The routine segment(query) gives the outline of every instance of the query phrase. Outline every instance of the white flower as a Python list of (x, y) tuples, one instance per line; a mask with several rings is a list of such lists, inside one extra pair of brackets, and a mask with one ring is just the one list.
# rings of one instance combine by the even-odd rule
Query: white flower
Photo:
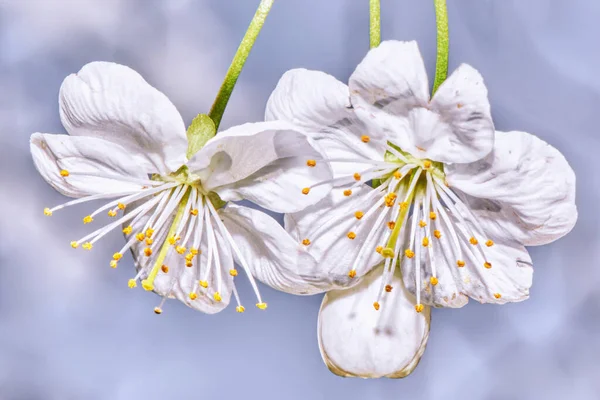
[[(111, 63), (95, 62), (83, 67), (80, 72), (66, 78), (60, 90), (60, 117), (69, 135), (35, 133), (31, 137), (31, 150), (35, 165), (47, 182), (64, 195), (78, 199), (43, 211), (47, 216), (68, 206), (100, 199), (112, 199), (82, 219), (84, 223), (92, 223), (104, 213), (115, 220), (72, 243), (72, 247), (89, 249), (110, 231), (122, 227), (127, 239), (126, 245), (114, 253), (110, 266), (115, 267), (128, 249), (132, 249), (138, 274), (128, 282), (134, 288), (140, 279), (144, 289), (154, 291), (165, 299), (175, 297), (191, 307), (207, 313), (218, 312), (227, 305), (233, 292), (238, 303), (237, 311), (244, 311), (232, 281), (237, 274), (234, 261), (263, 280), (275, 279), (290, 290), (294, 285), (294, 276), (315, 267), (314, 260), (301, 245), (291, 239), (277, 222), (262, 212), (226, 202), (248, 199), (265, 208), (280, 213), (298, 211), (324, 197), (330, 188), (323, 184), (305, 196), (301, 189), (332, 177), (330, 167), (325, 163), (315, 161), (314, 166), (307, 166), (307, 159), (321, 159), (320, 154), (309, 142), (305, 135), (290, 123), (274, 121), (236, 126), (213, 137), (190, 159), (185, 158), (188, 142), (182, 118), (167, 97), (144, 81), (140, 75), (127, 67)], [(256, 294), (258, 308), (266, 308), (252, 277), (248, 274)], [(162, 303), (154, 311), (161, 312)]]
[[(388, 41), (369, 52), (350, 78), (348, 87), (325, 73), (294, 69), (283, 76), (268, 102), (266, 118), (286, 120), (305, 127), (325, 151), (334, 171), (334, 189), (324, 201), (301, 212), (286, 216), (286, 229), (298, 240), (310, 240), (309, 251), (320, 261), (321, 279), (310, 283), (326, 290), (353, 286), (343, 305), (334, 305), (339, 294), (326, 296), (320, 316), (320, 337), (323, 357), (349, 373), (364, 376), (396, 374), (402, 365), (392, 363), (401, 358), (407, 362), (422, 351), (426, 329), (393, 331), (387, 336), (371, 329), (375, 310), (369, 313), (361, 308), (367, 302), (397, 315), (406, 309), (407, 296), (413, 301), (417, 312), (427, 311), (427, 306), (462, 307), (470, 297), (482, 302), (502, 303), (527, 299), (532, 277), (532, 263), (525, 246), (546, 244), (568, 233), (577, 219), (575, 200), (575, 176), (566, 160), (556, 149), (532, 135), (522, 132), (495, 132), (485, 86), (479, 73), (468, 65), (461, 65), (440, 87), (431, 100), (426, 72), (416, 43)], [(369, 352), (369, 358), (381, 360), (384, 366), (360, 369), (361, 356), (357, 347)], [(397, 351), (375, 345), (382, 340), (396, 340)], [(406, 289), (413, 295), (389, 295), (405, 289), (396, 276), (401, 273)], [(346, 308), (334, 317), (326, 310), (332, 307)], [(364, 332), (359, 335), (351, 329), (358, 324)], [(413, 316), (395, 316), (402, 319), (420, 318), (413, 312)], [(366, 184), (369, 180), (379, 185), (373, 189)], [(360, 279), (370, 272), (379, 276)], [(363, 325), (355, 316), (366, 318)], [(385, 267), (373, 270), (383, 262)], [(372, 300), (362, 299), (368, 293)]]

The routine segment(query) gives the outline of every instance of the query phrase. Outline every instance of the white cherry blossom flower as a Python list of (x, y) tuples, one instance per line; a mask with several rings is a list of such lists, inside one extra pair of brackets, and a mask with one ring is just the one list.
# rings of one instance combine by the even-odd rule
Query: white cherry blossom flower
[[(43, 211), (48, 216), (61, 209), (94, 200), (106, 200), (105, 204), (83, 218), (84, 224), (92, 224), (104, 214), (113, 219), (89, 234), (70, 243), (73, 248), (91, 249), (96, 242), (115, 229), (122, 229), (127, 243), (113, 254), (110, 265), (115, 268), (128, 249), (134, 256), (137, 273), (129, 282), (129, 287), (136, 287), (139, 280), (144, 289), (154, 291), (164, 299), (154, 311), (160, 314), (165, 298), (177, 298), (192, 308), (209, 313), (218, 312), (228, 304), (232, 293), (236, 296), (238, 313), (244, 311), (234, 285), (234, 277), (238, 275), (234, 262), (268, 281), (269, 275), (292, 291), (294, 276), (315, 267), (314, 260), (301, 245), (295, 242), (275, 220), (259, 211), (229, 202), (248, 199), (265, 208), (280, 213), (298, 211), (324, 197), (331, 188), (326, 185), (303, 195), (302, 188), (332, 177), (330, 168), (325, 162), (306, 166), (306, 159), (322, 159), (321, 155), (301, 131), (290, 123), (277, 121), (240, 125), (227, 130), (208, 140), (202, 148), (188, 160), (186, 156), (188, 145), (184, 123), (179, 113), (166, 96), (151, 86), (136, 72), (125, 66), (103, 62), (93, 62), (66, 78), (60, 90), (60, 118), (69, 135), (36, 133), (31, 136), (31, 151), (35, 165), (45, 180), (62, 194), (76, 199)], [(266, 307), (252, 276), (247, 274), (256, 293), (258, 309)]]
[[(325, 200), (298, 213), (286, 215), (286, 228), (298, 241), (302, 240), (320, 264), (321, 277), (305, 284), (328, 290), (352, 287), (341, 301), (341, 295), (327, 295), (320, 316), (320, 340), (323, 358), (331, 365), (331, 354), (344, 354), (343, 364), (331, 369), (361, 376), (393, 376), (409, 367), (413, 355), (422, 353), (426, 330), (394, 331), (384, 340), (396, 340), (398, 352), (375, 346), (384, 336), (374, 328), (372, 314), (361, 322), (363, 301), (397, 314), (405, 312), (406, 298), (414, 302), (413, 318), (429, 310), (428, 305), (439, 307), (462, 307), (471, 297), (479, 301), (499, 304), (527, 299), (532, 279), (532, 262), (524, 246), (547, 244), (568, 233), (577, 220), (574, 173), (561, 153), (537, 137), (523, 132), (495, 132), (485, 86), (479, 72), (467, 65), (459, 66), (431, 98), (425, 68), (416, 43), (388, 41), (371, 50), (352, 75), (347, 86), (325, 73), (300, 69), (289, 71), (283, 76), (268, 102), (266, 119), (286, 120), (304, 127), (322, 147), (334, 171), (334, 189)], [(360, 355), (353, 326), (362, 326), (365, 354)], [(385, 364), (366, 369), (358, 367), (367, 354)], [(334, 303), (342, 303), (336, 317), (326, 310)], [(363, 279), (368, 273), (381, 275)], [(372, 297), (371, 301), (364, 299), (366, 292)], [(402, 296), (389, 296), (402, 290)], [(393, 364), (400, 359), (405, 360), (404, 364)], [(401, 273), (403, 286), (396, 277)], [(404, 293), (404, 285), (412, 295)]]

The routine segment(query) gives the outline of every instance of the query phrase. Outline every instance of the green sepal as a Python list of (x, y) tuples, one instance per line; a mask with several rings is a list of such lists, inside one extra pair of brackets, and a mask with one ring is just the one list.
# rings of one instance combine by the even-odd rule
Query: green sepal
[(198, 114), (193, 120), (187, 131), (188, 147), (186, 155), (188, 159), (189, 159), (206, 144), (206, 142), (216, 135), (216, 126), (212, 119), (207, 114)]

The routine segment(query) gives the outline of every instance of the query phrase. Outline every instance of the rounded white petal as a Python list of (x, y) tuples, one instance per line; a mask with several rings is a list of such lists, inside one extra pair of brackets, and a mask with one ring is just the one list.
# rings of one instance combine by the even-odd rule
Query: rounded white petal
[[(463, 307), (468, 301), (468, 296), (482, 303), (501, 304), (526, 300), (529, 296), (533, 273), (532, 262), (527, 250), (517, 242), (504, 240), (495, 240), (491, 247), (486, 246), (486, 238), (478, 238), (479, 242), (476, 246), (470, 243), (468, 238), (461, 234), (461, 226), (467, 233), (476, 231), (468, 221), (460, 222), (449, 213), (454, 230), (457, 234), (460, 251), (452, 243), (451, 229), (444, 219), (438, 219), (437, 228), (441, 233), (441, 238), (430, 238), (438, 282), (437, 285), (432, 285), (430, 280), (432, 276), (432, 264), (426, 250), (421, 251), (421, 262), (417, 264), (415, 258), (409, 259), (403, 256), (402, 269), (404, 283), (411, 293), (416, 294), (416, 265), (420, 266), (421, 303), (440, 307)], [(424, 230), (418, 230), (416, 243), (420, 246), (424, 235)], [(457, 260), (464, 261), (464, 266), (458, 267)], [(487, 233), (485, 225), (478, 219), (481, 227)], [(490, 268), (486, 268), (485, 262), (489, 263)], [(477, 211), (473, 213), (478, 217)]]
[[(285, 215), (285, 228), (297, 242), (310, 241), (307, 249), (315, 257), (322, 273), (329, 276), (330, 288), (338, 288), (356, 284), (359, 279), (382, 261), (382, 256), (375, 251), (377, 246), (384, 246), (384, 236), (389, 230), (385, 219), (376, 225), (378, 216), (389, 209), (384, 206), (377, 207), (376, 211), (370, 218), (364, 217), (359, 220), (354, 215), (358, 211), (365, 213), (380, 199), (381, 195), (372, 196), (370, 187), (364, 185), (353, 190), (351, 196), (343, 196), (343, 189), (334, 189), (327, 197), (317, 204), (297, 213)], [(353, 268), (356, 273), (355, 277), (350, 279), (349, 274)], [(351, 231), (357, 236), (352, 240), (347, 236)], [(364, 246), (359, 263), (358, 256)], [(370, 239), (366, 241), (371, 233)]]
[(108, 62), (93, 62), (84, 66), (78, 73), (68, 76), (62, 84), (59, 97), (61, 121), (70, 135), (96, 137), (118, 144), (132, 153), (144, 154), (149, 158), (157, 170), (162, 173), (174, 171), (184, 164), (187, 145), (185, 125), (178, 111), (165, 95), (150, 85), (135, 71), (125, 66)]
[[(328, 277), (319, 271), (315, 260), (301, 243), (291, 238), (279, 224), (271, 217), (260, 211), (229, 203), (224, 210), (220, 211), (224, 223), (239, 249), (245, 263), (252, 275), (262, 282), (278, 290), (289, 293), (304, 295), (318, 293), (324, 291), (318, 287), (322, 279), (326, 280)], [(237, 263), (242, 265), (238, 257), (236, 256)]]
[[(271, 121), (237, 126), (219, 134), (208, 142), (188, 163), (190, 170), (199, 176), (205, 189), (217, 192), (224, 201), (248, 199), (263, 207), (276, 212), (292, 212), (300, 210), (322, 199), (331, 190), (331, 183), (326, 183), (312, 188), (307, 196), (302, 193), (303, 188), (331, 180), (332, 174), (330, 166), (321, 160), (322, 156), (318, 148), (297, 126), (281, 121)], [(309, 160), (315, 160), (316, 164), (313, 168), (307, 164)]]
[(430, 309), (426, 306), (422, 313), (415, 312), (415, 298), (404, 289), (398, 269), (390, 282), (393, 288), (390, 293), (384, 293), (380, 304), (380, 308), (377, 312), (373, 305), (380, 291), (383, 267), (379, 267), (368, 274), (361, 283), (349, 289), (329, 291), (324, 298), (319, 315), (318, 329), (319, 345), (323, 359), (331, 371), (340, 376), (351, 377), (376, 378), (380, 377), (401, 378), (411, 373), (417, 365), (425, 349), (429, 335), (430, 319)]
[[(329, 159), (351, 159), (364, 158), (372, 160), (382, 160), (385, 149), (386, 139), (379, 131), (371, 130), (358, 118), (350, 104), (348, 87), (333, 77), (322, 72), (303, 69), (295, 69), (286, 72), (281, 78), (267, 103), (265, 119), (290, 121), (304, 128), (312, 138), (319, 143)], [(354, 167), (352, 163), (333, 162), (332, 166), (335, 176), (342, 176), (354, 173)], [(369, 137), (368, 144), (363, 141), (365, 135)]]
[(463, 165), (450, 165), (445, 168), (449, 185), (473, 197), (467, 199), (470, 207), (480, 211), (480, 218), (485, 224), (490, 236), (514, 240), (527, 245), (542, 245), (553, 241), (567, 234), (573, 227), (577, 219), (577, 209), (575, 203), (575, 175), (567, 161), (559, 151), (539, 138), (524, 132), (497, 132), (494, 151), (484, 159), (474, 163)]
[[(35, 133), (30, 137), (30, 149), (35, 166), (44, 179), (59, 192), (67, 196), (76, 198), (90, 195), (115, 192), (116, 193), (140, 190), (143, 185), (131, 182), (130, 178), (135, 178), (147, 180), (149, 173), (153, 172), (152, 166), (144, 156), (130, 153), (120, 145), (101, 139), (90, 137), (75, 137), (67, 135)], [(61, 170), (68, 171), (68, 176), (61, 176)]]

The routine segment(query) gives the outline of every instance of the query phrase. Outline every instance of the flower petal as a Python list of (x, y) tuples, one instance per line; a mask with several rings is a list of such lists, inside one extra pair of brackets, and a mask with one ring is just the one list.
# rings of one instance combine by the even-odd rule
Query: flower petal
[(62, 84), (59, 97), (61, 121), (70, 135), (77, 136), (92, 136), (116, 143), (133, 153), (144, 154), (149, 158), (157, 170), (162, 173), (174, 171), (184, 164), (187, 145), (185, 125), (178, 111), (165, 95), (150, 85), (135, 71), (125, 66), (108, 62), (93, 62), (84, 66), (78, 73), (68, 76)]
[[(365, 158), (371, 160), (382, 160), (387, 139), (376, 131), (368, 131), (367, 127), (356, 115), (350, 104), (348, 87), (333, 77), (322, 72), (303, 69), (295, 69), (285, 72), (267, 102), (265, 119), (289, 121), (302, 127), (309, 133), (310, 137), (319, 143), (329, 159), (350, 159)], [(346, 176), (353, 173), (356, 167), (353, 163), (341, 162), (331, 162), (335, 176)], [(369, 142), (365, 144), (363, 135), (369, 136)]]
[(480, 211), (480, 218), (492, 238), (507, 238), (528, 245), (540, 245), (552, 242), (568, 233), (573, 227), (577, 219), (577, 209), (575, 203), (575, 174), (562, 154), (553, 147), (537, 137), (524, 132), (497, 132), (494, 151), (483, 160), (468, 165), (451, 165), (446, 168), (447, 180), (451, 187), (455, 188), (474, 198), (467, 199), (469, 206)]
[[(319, 276), (315, 259), (308, 252), (301, 243), (292, 239), (278, 223), (271, 217), (260, 211), (229, 203), (224, 210), (220, 211), (224, 223), (239, 249), (242, 256), (252, 275), (262, 282), (278, 290), (289, 293), (302, 295), (318, 293), (324, 291), (318, 288), (319, 278), (327, 279), (327, 275)], [(237, 264), (242, 264), (236, 255)]]
[[(461, 229), (465, 232), (475, 232), (474, 227), (467, 221), (460, 222), (449, 212), (452, 228), (445, 219), (439, 219), (437, 228), (441, 233), (440, 239), (430, 238), (436, 271), (437, 285), (431, 285), (430, 280), (432, 276), (432, 264), (425, 251), (420, 263), (421, 269), (420, 273), (421, 303), (440, 307), (463, 307), (468, 301), (467, 296), (483, 303), (501, 304), (526, 300), (529, 296), (533, 273), (532, 262), (526, 249), (514, 241), (498, 240), (490, 247), (480, 242), (476, 246), (470, 243), (468, 238), (461, 235)], [(415, 260), (404, 257), (402, 261), (402, 272), (405, 285), (411, 293), (416, 294), (415, 278), (416, 279)], [(416, 243), (421, 243), (424, 235), (424, 230), (418, 230)], [(453, 241), (452, 231), (456, 232), (460, 252)], [(458, 267), (457, 260), (465, 261), (464, 266)], [(485, 262), (489, 263), (489, 268), (485, 267)]]
[[(74, 137), (67, 135), (34, 133), (30, 139), (30, 150), (36, 167), (44, 179), (59, 192), (67, 196), (76, 198), (90, 195), (106, 193), (116, 193), (141, 190), (143, 184), (132, 182), (131, 178), (143, 180), (147, 180), (149, 173), (153, 172), (152, 166), (144, 156), (130, 152), (126, 149), (119, 145), (105, 140), (92, 137)], [(68, 172), (68, 176), (60, 175), (63, 170)]]
[[(383, 238), (388, 229), (384, 220), (377, 223), (378, 216), (389, 208), (379, 206), (371, 216), (366, 216), (367, 210), (375, 206), (381, 195), (374, 195), (373, 190), (367, 186), (354, 188), (351, 196), (344, 196), (341, 189), (334, 189), (331, 194), (317, 204), (297, 213), (286, 214), (284, 220), (286, 229), (298, 243), (308, 239), (310, 243), (307, 247), (309, 251), (316, 259), (323, 274), (329, 275), (330, 288), (340, 288), (357, 283), (359, 279), (382, 261), (382, 256), (375, 251), (376, 247), (383, 244)], [(366, 214), (359, 221), (355, 215), (358, 210)], [(349, 232), (355, 233), (356, 237), (352, 241), (348, 236)], [(350, 278), (349, 274), (352, 269), (355, 273), (354, 278)], [(357, 261), (360, 253), (361, 260)]]
[(425, 349), (429, 335), (430, 321), (430, 309), (426, 306), (421, 314), (416, 312), (414, 298), (404, 289), (398, 269), (392, 279), (393, 290), (389, 293), (384, 293), (380, 311), (375, 310), (373, 304), (380, 292), (383, 267), (379, 267), (368, 274), (361, 283), (349, 289), (329, 291), (326, 295), (320, 308), (318, 327), (319, 345), (323, 359), (331, 371), (340, 376), (351, 377), (376, 378), (380, 377), (401, 378), (410, 374), (417, 365)]
[[(280, 121), (273, 121), (237, 126), (221, 133), (207, 143), (188, 163), (190, 170), (199, 176), (205, 189), (217, 192), (224, 201), (248, 199), (265, 208), (278, 212), (292, 212), (300, 210), (322, 199), (331, 190), (331, 184), (327, 183), (312, 188), (307, 196), (302, 193), (302, 189), (332, 179), (332, 174), (329, 165), (321, 160), (322, 156), (316, 145), (310, 143), (310, 139), (294, 125)], [(308, 165), (308, 160), (316, 160), (316, 165), (312, 167)]]

